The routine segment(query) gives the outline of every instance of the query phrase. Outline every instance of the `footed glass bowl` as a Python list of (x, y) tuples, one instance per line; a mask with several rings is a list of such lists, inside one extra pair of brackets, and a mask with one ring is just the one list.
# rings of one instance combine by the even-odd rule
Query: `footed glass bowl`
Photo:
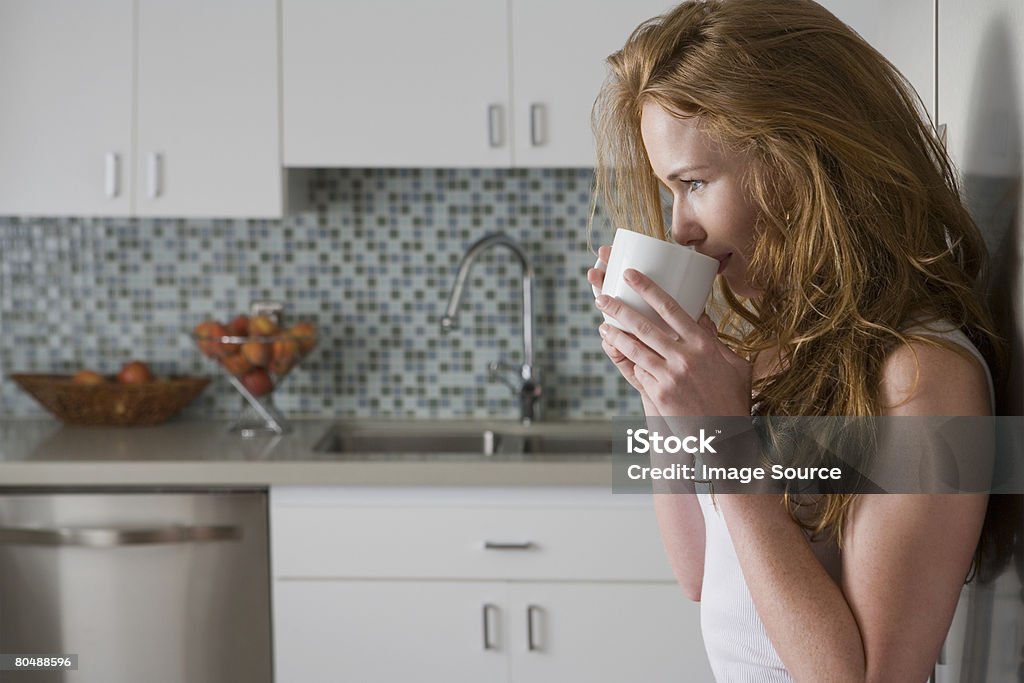
[(259, 433), (287, 433), (291, 429), (282, 413), (274, 406), (273, 396), (275, 389), (316, 345), (318, 337), (312, 324), (300, 323), (284, 331), (265, 336), (220, 334), (218, 328), (202, 322), (191, 335), (197, 347), (202, 353), (216, 362), (242, 397), (241, 413), (229, 429), (245, 436), (253, 436)]

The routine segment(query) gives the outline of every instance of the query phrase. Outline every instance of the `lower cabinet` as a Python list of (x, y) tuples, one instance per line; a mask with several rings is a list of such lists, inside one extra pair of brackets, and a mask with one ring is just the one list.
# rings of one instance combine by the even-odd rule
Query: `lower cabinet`
[(519, 583), (460, 581), (281, 581), (274, 586), (277, 681), (392, 683), (399, 681), (465, 682), (469, 683), (519, 681), (534, 683), (576, 681), (619, 683), (626, 680), (659, 681), (713, 681), (706, 664), (699, 628), (699, 606), (686, 600), (675, 585), (631, 583)]
[(622, 681), (627, 680), (713, 682), (699, 628), (699, 605), (686, 599), (674, 581), (662, 549), (649, 497), (613, 495), (605, 490), (495, 491), (359, 491), (352, 489), (290, 489), (271, 492), (271, 528), (276, 682), (509, 682)]

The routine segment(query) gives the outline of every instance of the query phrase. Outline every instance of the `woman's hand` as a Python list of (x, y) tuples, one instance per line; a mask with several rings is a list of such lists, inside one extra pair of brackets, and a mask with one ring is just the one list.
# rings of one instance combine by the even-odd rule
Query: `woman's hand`
[[(718, 339), (715, 325), (705, 313), (698, 322), (693, 320), (673, 298), (646, 276), (633, 269), (627, 269), (624, 275), (626, 282), (660, 315), (660, 320), (652, 321), (619, 300), (601, 294), (595, 304), (629, 330), (624, 332), (608, 324), (602, 324), (603, 348), (630, 383), (649, 399), (661, 416), (750, 416), (752, 373), (750, 363), (734, 353)], [(588, 272), (588, 280), (593, 283), (592, 274), (595, 268)]]
[[(636, 376), (634, 363), (605, 339), (602, 339), (602, 348), (629, 384), (640, 393), (644, 404), (646, 414), (651, 415), (655, 405), (646, 394), (643, 386)], [(603, 288), (605, 273), (603, 269), (595, 267), (588, 270), (587, 275), (588, 282), (599, 291)], [(609, 262), (611, 251), (611, 246), (603, 245), (598, 248), (598, 259), (605, 264)]]

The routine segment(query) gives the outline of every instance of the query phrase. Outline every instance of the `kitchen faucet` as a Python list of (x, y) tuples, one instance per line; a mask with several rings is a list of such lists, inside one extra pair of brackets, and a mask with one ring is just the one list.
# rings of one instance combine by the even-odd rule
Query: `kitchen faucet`
[[(482, 253), (493, 246), (504, 246), (513, 252), (522, 267), (522, 305), (523, 363), (519, 368), (500, 361), (489, 363), (489, 378), (500, 380), (512, 389), (520, 401), (520, 420), (524, 425), (540, 419), (540, 398), (542, 393), (537, 370), (534, 363), (534, 341), (533, 334), (534, 324), (532, 298), (532, 284), (534, 272), (526, 254), (520, 245), (504, 233), (499, 232), (486, 235), (468, 248), (459, 265), (454, 284), (449, 297), (446, 313), (440, 320), (442, 335), (458, 328), (457, 313), (469, 273), (473, 264)], [(516, 371), (519, 376), (518, 386), (502, 377), (500, 372)]]

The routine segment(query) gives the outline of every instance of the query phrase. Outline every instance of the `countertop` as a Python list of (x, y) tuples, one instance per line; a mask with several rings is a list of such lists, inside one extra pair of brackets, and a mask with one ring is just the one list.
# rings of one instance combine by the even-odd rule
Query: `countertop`
[[(385, 455), (345, 458), (313, 449), (337, 419), (292, 419), (293, 432), (278, 436), (259, 436), (247, 439), (228, 431), (229, 421), (207, 420), (176, 420), (154, 427), (72, 427), (47, 419), (0, 419), (0, 486), (34, 487), (131, 486), (164, 487), (313, 486), (355, 485), (374, 486), (610, 486), (611, 482), (611, 458), (608, 453), (560, 460), (521, 456), (517, 459), (465, 455), (409, 456), (398, 457)], [(545, 430), (559, 431), (606, 427), (607, 423), (566, 422), (542, 424)], [(467, 421), (434, 421), (429, 424), (443, 430), (446, 425), (468, 425)], [(355, 425), (388, 426), (390, 421), (352, 421)], [(487, 421), (488, 425), (515, 428), (514, 423)], [(393, 424), (408, 425), (410, 421), (404, 419)]]

